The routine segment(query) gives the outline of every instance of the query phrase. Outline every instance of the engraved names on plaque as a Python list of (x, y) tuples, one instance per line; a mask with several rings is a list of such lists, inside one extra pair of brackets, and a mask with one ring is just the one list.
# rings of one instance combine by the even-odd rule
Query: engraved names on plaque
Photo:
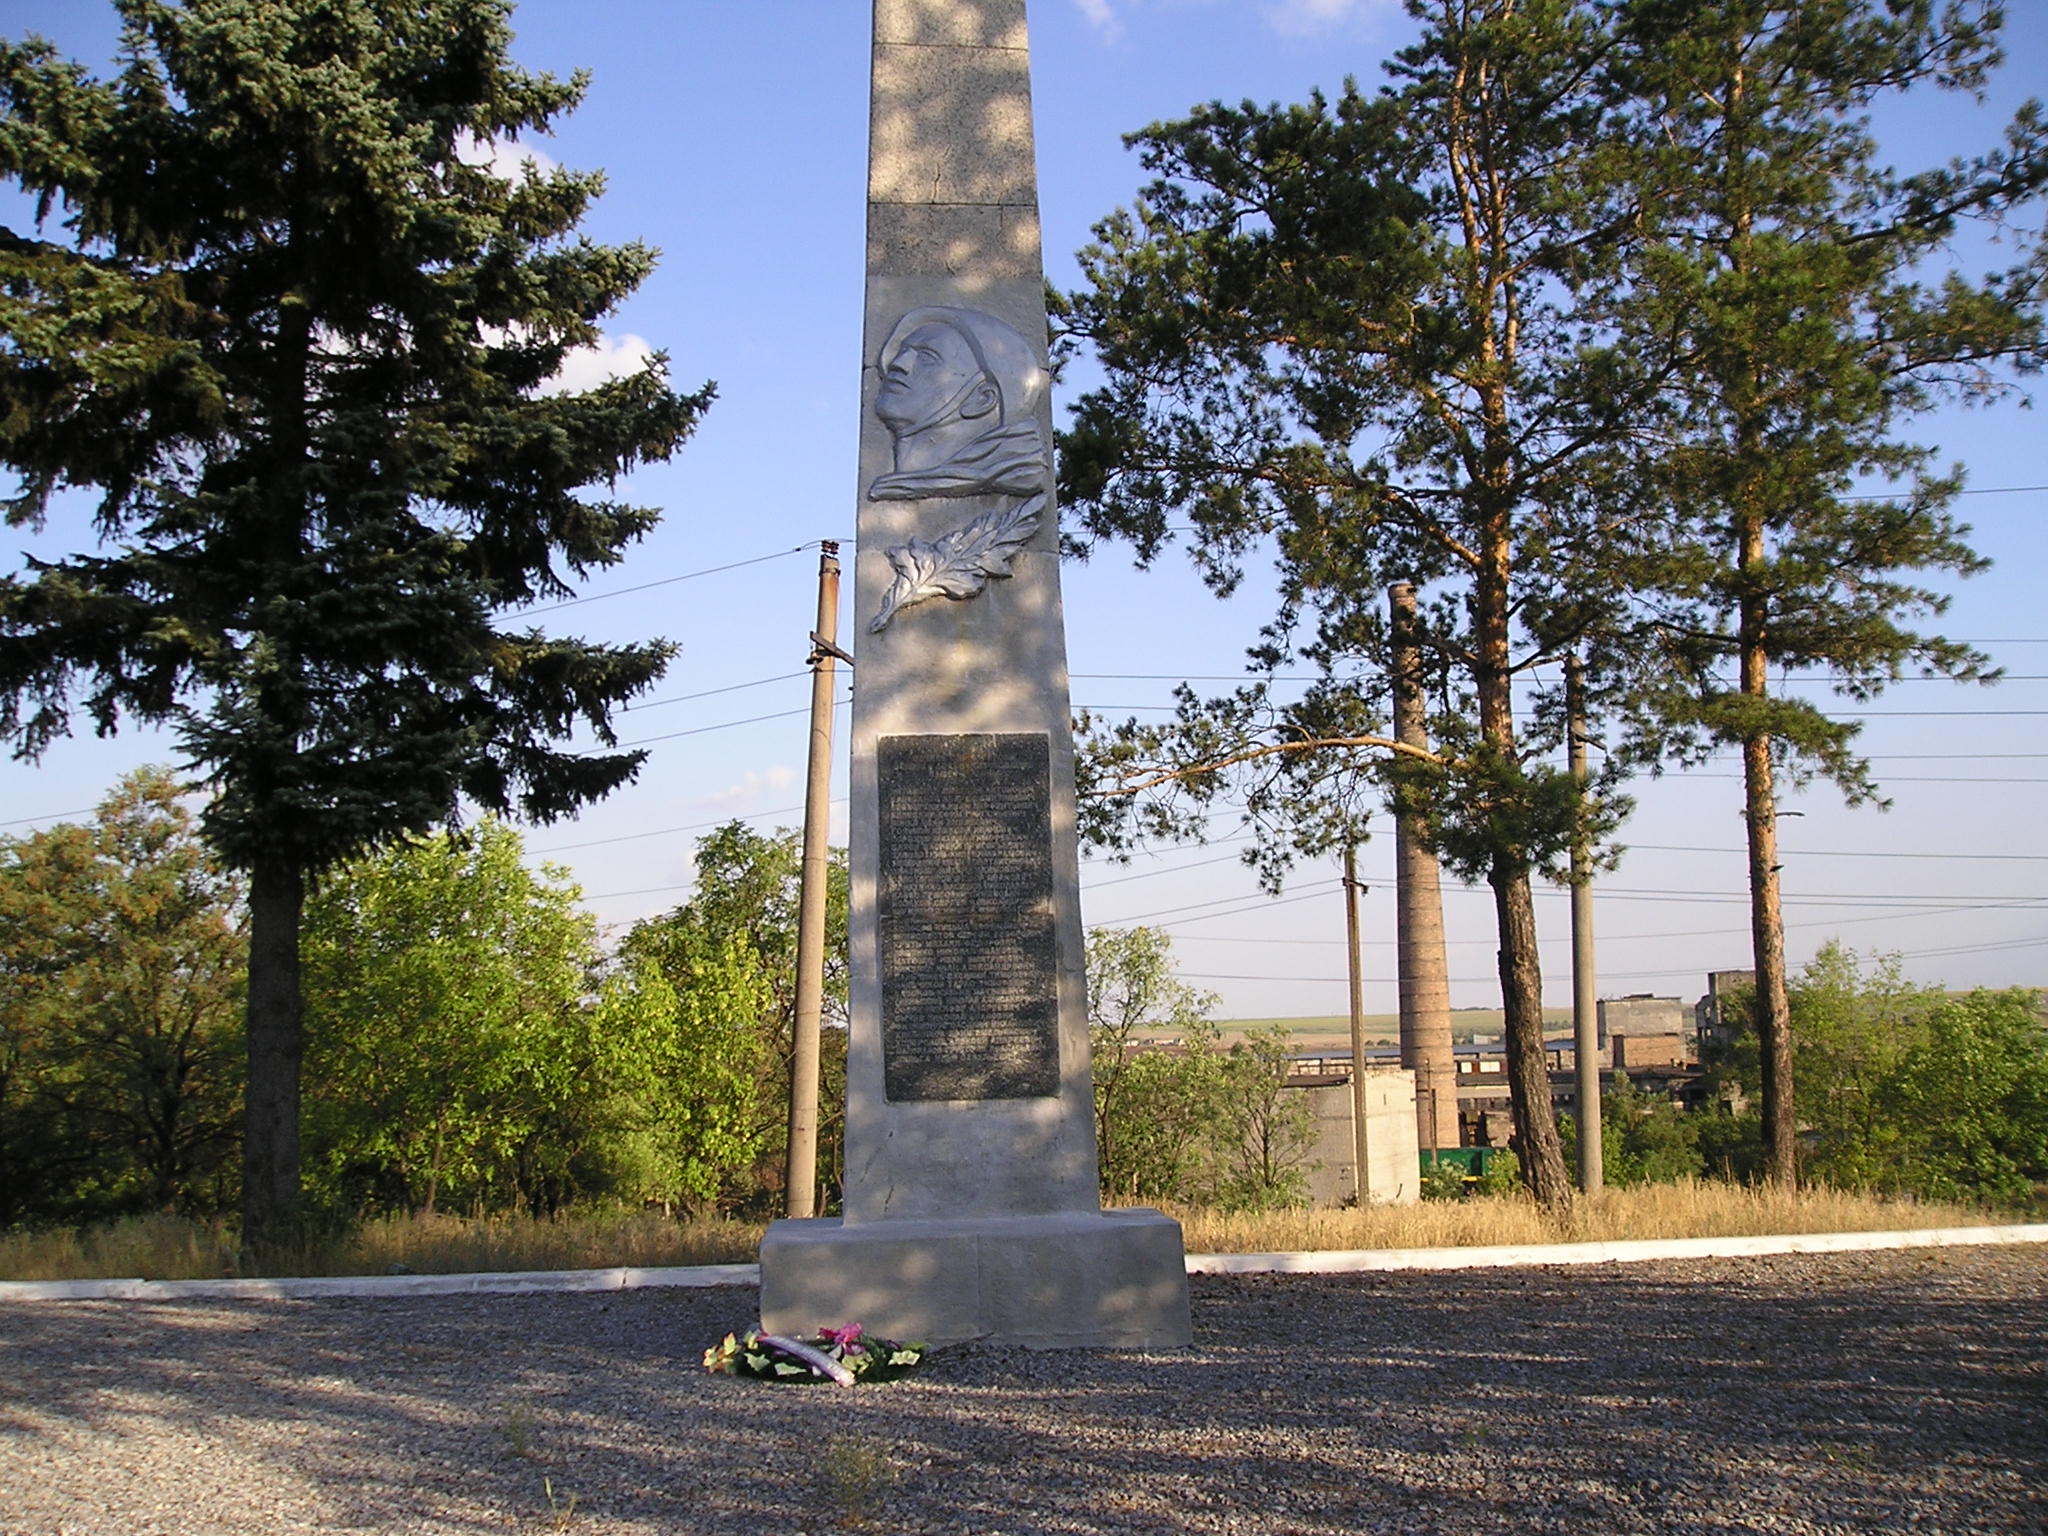
[(878, 742), (879, 852), (877, 904), (885, 1094), (890, 1101), (1015, 1099), (1056, 1095), (1060, 1089), (1048, 737), (1032, 734), (884, 736)]

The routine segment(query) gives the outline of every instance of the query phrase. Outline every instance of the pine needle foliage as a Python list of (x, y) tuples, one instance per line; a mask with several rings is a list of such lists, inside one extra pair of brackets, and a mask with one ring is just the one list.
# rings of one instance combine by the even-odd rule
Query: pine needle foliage
[[(1422, 38), (1389, 64), (1390, 85), (1291, 106), (1213, 103), (1132, 136), (1153, 179), (1132, 208), (1104, 219), (1080, 261), (1088, 285), (1058, 306), (1071, 345), (1090, 347), (1107, 381), (1081, 398), (1062, 442), (1062, 492), (1079, 540), (1125, 538), (1146, 562), (1184, 525), (1196, 566), (1224, 593), (1267, 551), (1277, 567), (1278, 609), (1250, 654), (1254, 673), (1305, 664), (1323, 673), (1301, 702), (1279, 706), (1260, 683), (1215, 701), (1186, 694), (1172, 724), (1098, 729), (1090, 736), (1095, 835), (1113, 844), (1131, 824), (1151, 833), (1196, 834), (1217, 796), (1243, 796), (1270, 883), (1296, 854), (1322, 854), (1354, 840), (1371, 802), (1389, 791), (1416, 813), (1439, 857), (1495, 894), (1512, 1089), (1531, 1187), (1554, 1210), (1570, 1202), (1545, 1069), (1531, 873), (1562, 856), (1590, 808), (1567, 774), (1546, 765), (1558, 719), (1516, 715), (1515, 682), (1589, 627), (1571, 599), (1579, 569), (1630, 534), (1582, 473), (1588, 456), (1634, 428), (1661, 382), (1588, 322), (1587, 295), (1608, 284), (1637, 232), (1621, 213), (1607, 146), (1632, 131), (1631, 104), (1602, 74), (1602, 8), (1573, 0), (1476, 4), (1416, 4)], [(1420, 618), (1437, 750), (1404, 750), (1386, 727), (1387, 584), (1430, 587)]]
[(1796, 1121), (1776, 837), (1778, 782), (1829, 778), (1852, 804), (1883, 801), (1855, 742), (1859, 725), (1774, 685), (1789, 672), (1822, 671), (1845, 698), (1865, 702), (1905, 675), (1991, 681), (1990, 658), (1925, 626), (1948, 607), (1945, 580), (1984, 567), (1951, 509), (1964, 474), (1911, 436), (1914, 421), (1942, 400), (1993, 398), (2043, 361), (2048, 249), (2033, 228), (2048, 175), (2048, 131), (2034, 102), (2015, 115), (2000, 143), (1946, 165), (1907, 174), (1884, 163), (1870, 131), (1870, 110), (1903, 91), (1978, 93), (1999, 61), (2000, 4), (1635, 0), (1623, 9), (1622, 78), (1652, 108), (1656, 129), (1630, 148), (1643, 217), (1655, 230), (1616, 316), (1630, 347), (1664, 351), (1674, 362), (1661, 443), (1619, 479), (1665, 513), (1670, 537), (1634, 575), (1638, 598), (1654, 615), (1644, 632), (1640, 756), (1689, 758), (1720, 745), (1739, 748), (1743, 761), (1766, 1160), (1773, 1178), (1794, 1177)]
[[(1772, 688), (1773, 675), (1820, 668), (1859, 700), (1909, 672), (1979, 679), (1989, 659), (1919, 626), (1943, 609), (1945, 581), (1981, 565), (1948, 508), (1961, 479), (1908, 437), (1911, 421), (1939, 400), (1991, 395), (2040, 362), (2048, 264), (2034, 219), (2048, 174), (2048, 130), (2032, 104), (1984, 154), (1910, 174), (1880, 162), (1867, 117), (1900, 91), (1979, 90), (1998, 61), (1999, 5), (1970, 0), (1409, 0), (1421, 36), (1388, 65), (1389, 84), (1289, 106), (1211, 103), (1130, 136), (1153, 178), (1080, 255), (1085, 285), (1055, 306), (1066, 349), (1101, 366), (1061, 439), (1069, 549), (1118, 538), (1149, 564), (1176, 538), (1219, 593), (1270, 561), (1278, 601), (1248, 654), (1250, 682), (1218, 699), (1183, 690), (1171, 722), (1084, 722), (1089, 834), (1114, 848), (1139, 835), (1198, 838), (1218, 801), (1240, 804), (1269, 887), (1294, 859), (1353, 843), (1375, 801), (1406, 811), (1450, 870), (1493, 890), (1518, 1147), (1531, 1188), (1553, 1213), (1570, 1203), (1541, 1054), (1541, 987), (1529, 880), (1610, 836), (1628, 810), (1621, 779), (1731, 743), (1744, 753), (1772, 1167), (1791, 1177), (1793, 1126), (1774, 833), (1773, 772), (1824, 773), (1857, 801), (1877, 796), (1848, 724)], [(1395, 740), (1386, 722), (1391, 649), (1384, 588), (1414, 584), (1431, 747)], [(1586, 792), (1555, 764), (1567, 717), (1558, 663), (1577, 657), (1606, 763)], [(1265, 680), (1286, 666), (1320, 674), (1300, 698), (1283, 702)], [(1978, 259), (1985, 229), (2011, 237), (2003, 268)]]

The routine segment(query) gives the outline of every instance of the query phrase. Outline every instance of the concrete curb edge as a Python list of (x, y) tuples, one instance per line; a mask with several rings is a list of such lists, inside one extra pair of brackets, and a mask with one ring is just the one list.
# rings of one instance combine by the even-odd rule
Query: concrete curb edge
[(0, 1282), (0, 1301), (253, 1299), (286, 1300), (343, 1297), (389, 1298), (419, 1296), (591, 1292), (660, 1288), (757, 1285), (759, 1266), (752, 1264), (519, 1272), (162, 1281), (127, 1279), (50, 1282)]
[(1860, 1251), (1920, 1247), (2048, 1242), (2048, 1223), (1867, 1232), (1741, 1236), (1433, 1249), (1333, 1251), (1254, 1254), (1190, 1255), (1186, 1264), (1190, 1273), (1221, 1274), (1276, 1273), (1339, 1273), (1403, 1270), (1436, 1270), (1641, 1262), (1650, 1260), (1761, 1256), (1792, 1253)]
[[(1887, 1231), (1700, 1238), (1458, 1248), (1187, 1255), (1189, 1274), (1330, 1273), (1525, 1267), (1973, 1245), (2048, 1244), (2048, 1223)], [(0, 1282), (0, 1301), (172, 1301), (202, 1299), (277, 1300), (559, 1293), (759, 1285), (758, 1264), (720, 1265), (527, 1272), (164, 1281), (138, 1279)]]

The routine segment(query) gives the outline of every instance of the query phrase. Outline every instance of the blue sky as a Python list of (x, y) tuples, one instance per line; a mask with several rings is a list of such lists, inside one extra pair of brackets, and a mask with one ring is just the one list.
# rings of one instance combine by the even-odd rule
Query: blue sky
[[(622, 739), (651, 742), (641, 781), (573, 822), (529, 832), (530, 848), (571, 868), (603, 921), (621, 926), (684, 897), (695, 835), (733, 814), (797, 825), (809, 684), (802, 668), (815, 599), (816, 539), (852, 539), (863, 244), (868, 8), (861, 0), (528, 0), (517, 9), (515, 57), (531, 68), (593, 72), (587, 104), (535, 148), (555, 161), (607, 171), (610, 189), (586, 228), (598, 240), (642, 239), (662, 249), (661, 267), (610, 327), (617, 352), (664, 348), (682, 385), (715, 378), (721, 399), (675, 462), (636, 474), (629, 493), (666, 510), (664, 524), (630, 559), (545, 623), (598, 638), (671, 637), (683, 650), (667, 681), (622, 721)], [(1968, 467), (1974, 493), (1961, 506), (1994, 570), (1959, 587), (1944, 631), (1985, 645), (2012, 676), (1995, 690), (1909, 681), (1861, 712), (1891, 811), (1847, 811), (1825, 786), (1788, 797), (1784, 829), (1788, 943), (1796, 964), (1832, 935), (1860, 949), (1901, 952), (1910, 976), (1957, 985), (2048, 982), (2048, 816), (2039, 809), (2048, 747), (2048, 619), (2037, 596), (2048, 557), (2048, 465), (2038, 415), (2013, 403), (1928, 419), (1920, 436)], [(1141, 176), (1120, 135), (1209, 98), (1293, 99), (1352, 74), (1370, 82), (1409, 24), (1388, 0), (1032, 0), (1034, 86), (1046, 259), (1054, 282), (1069, 282), (1089, 224), (1132, 195)], [(1083, 870), (1089, 923), (1157, 922), (1172, 928), (1183, 973), (1222, 996), (1224, 1016), (1332, 1014), (1343, 1009), (1343, 917), (1333, 869), (1304, 868), (1279, 905), (1260, 899), (1227, 844)], [(1601, 993), (1699, 994), (1703, 971), (1746, 964), (1739, 782), (1732, 760), (1639, 786), (1627, 857), (1597, 893)], [(1112, 714), (1163, 703), (1175, 677), (1233, 675), (1265, 611), (1258, 583), (1220, 604), (1172, 556), (1144, 574), (1113, 548), (1065, 576), (1074, 700)], [(2017, 4), (2008, 27), (2009, 62), (1983, 112), (1953, 101), (1893, 108), (1879, 123), (1895, 159), (1912, 166), (1989, 142), (2029, 84), (2048, 77), (2048, 7)], [(10, 832), (87, 808), (127, 767), (174, 756), (163, 737), (60, 743), (38, 766), (0, 765), (0, 820)], [(6, 0), (0, 35), (42, 31), (78, 58), (101, 65), (112, 49), (111, 11), (90, 0)], [(1489, 1007), (1497, 1000), (1488, 894), (1447, 890), (1454, 1002)], [(1367, 1008), (1392, 1010), (1391, 835), (1362, 851)], [(1569, 1002), (1567, 905), (1561, 891), (1539, 899), (1548, 1001)], [(78, 523), (60, 515), (42, 540), (0, 535), (0, 561), (78, 547)]]

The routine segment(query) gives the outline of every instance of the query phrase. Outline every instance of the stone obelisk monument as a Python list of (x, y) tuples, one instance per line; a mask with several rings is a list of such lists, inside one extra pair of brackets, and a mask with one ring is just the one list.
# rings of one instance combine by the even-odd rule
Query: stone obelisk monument
[(1157, 1212), (1099, 1208), (1076, 853), (1073, 761), (1051, 464), (1051, 426), (1024, 0), (875, 0), (852, 735), (850, 1005), (843, 1217), (773, 1223), (761, 1246), (763, 1326), (783, 1334), (856, 1322), (884, 1336), (942, 1342), (981, 1337), (1028, 1345), (1162, 1347), (1189, 1341), (1188, 1297), (1179, 1225)]

